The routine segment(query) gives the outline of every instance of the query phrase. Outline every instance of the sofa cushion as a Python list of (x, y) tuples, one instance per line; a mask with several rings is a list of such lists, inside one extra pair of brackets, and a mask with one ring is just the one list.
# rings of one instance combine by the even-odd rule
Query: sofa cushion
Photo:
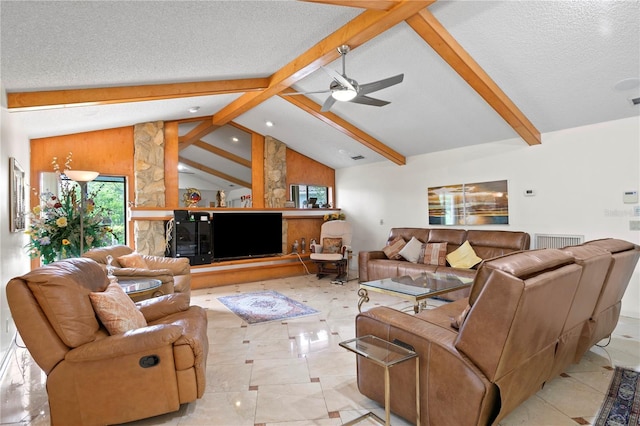
[(423, 244), (413, 236), (410, 241), (400, 250), (399, 255), (408, 261), (412, 263), (418, 263), (422, 249)]
[(136, 306), (129, 296), (127, 295), (117, 282), (112, 282), (104, 292), (92, 292), (89, 296), (94, 309), (102, 323), (111, 335), (123, 334), (128, 331), (139, 328), (146, 327), (147, 323), (142, 313)]
[(397, 237), (388, 245), (382, 249), (385, 254), (387, 258), (396, 260), (402, 257), (398, 254), (406, 244), (405, 240), (401, 237)]
[(99, 325), (88, 295), (93, 291), (101, 291), (106, 288), (109, 282), (105, 273), (95, 261), (89, 259), (73, 258), (47, 265), (32, 271), (22, 277), (27, 284), (57, 335), (67, 346), (74, 348), (95, 340)]
[(446, 259), (452, 267), (457, 268), (471, 268), (483, 260), (478, 257), (468, 241), (465, 241), (460, 247), (452, 252), (446, 256)]
[(342, 238), (324, 238), (322, 242), (322, 254), (331, 254), (340, 253), (342, 248)]
[(122, 266), (126, 268), (130, 268), (149, 269), (147, 264), (140, 254), (134, 252), (129, 254), (120, 256), (117, 259)]
[(447, 247), (447, 243), (445, 242), (443, 243), (427, 243), (423, 245), (422, 254), (419, 263), (428, 264), (428, 265), (445, 266), (446, 264)]

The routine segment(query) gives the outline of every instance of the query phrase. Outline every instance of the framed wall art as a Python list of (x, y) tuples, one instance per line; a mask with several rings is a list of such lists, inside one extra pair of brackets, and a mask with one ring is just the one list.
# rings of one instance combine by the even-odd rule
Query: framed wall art
[(509, 224), (508, 205), (508, 186), (506, 180), (451, 185), (428, 188), (429, 225), (486, 225)]
[(26, 193), (25, 174), (24, 170), (14, 158), (10, 156), (10, 162), (9, 171), (10, 175), (9, 179), (10, 185), (10, 228), (11, 232), (18, 232), (23, 231), (26, 227)]

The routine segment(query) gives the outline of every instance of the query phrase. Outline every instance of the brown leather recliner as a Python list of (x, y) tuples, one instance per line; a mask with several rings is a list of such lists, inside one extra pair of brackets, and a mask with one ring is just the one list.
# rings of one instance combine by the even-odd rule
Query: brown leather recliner
[[(514, 253), (484, 262), (479, 269), (468, 301), (470, 308), (458, 331), (441, 321), (431, 319), (439, 312), (424, 311), (414, 316), (386, 307), (376, 307), (356, 316), (356, 335), (361, 336), (370, 334), (389, 341), (398, 340), (415, 348), (420, 359), (421, 419), (425, 425), (484, 425), (496, 423), (521, 403), (540, 389), (552, 371), (558, 339), (564, 325), (583, 270), (570, 255), (554, 249), (546, 249)], [(391, 368), (391, 411), (411, 421), (415, 421), (415, 364), (404, 363)], [(362, 357), (357, 358), (358, 387), (363, 394), (379, 402), (384, 401), (383, 369)], [(464, 299), (450, 304), (441, 310), (446, 312), (467, 303)]]
[(83, 258), (74, 258), (43, 266), (10, 281), (6, 288), (8, 303), (17, 328), (31, 355), (47, 376), (47, 391), (53, 425), (102, 425), (127, 422), (178, 410), (180, 405), (201, 397), (205, 389), (205, 369), (208, 349), (206, 312), (200, 307), (190, 305), (186, 294), (171, 294), (137, 303), (148, 325), (119, 334), (110, 335), (97, 317), (90, 299), (91, 292), (103, 292), (110, 283), (104, 271), (94, 260)]
[(163, 294), (178, 293), (184, 293), (190, 296), (191, 286), (191, 272), (188, 258), (173, 258), (139, 254), (149, 268), (142, 268), (126, 267), (117, 260), (120, 256), (131, 255), (134, 251), (129, 247), (125, 245), (110, 246), (90, 249), (82, 255), (99, 263), (104, 270), (107, 271), (107, 256), (111, 255), (113, 259), (111, 264), (113, 268), (112, 274), (119, 280), (134, 280), (140, 278), (150, 278), (162, 280), (162, 285), (160, 290)]

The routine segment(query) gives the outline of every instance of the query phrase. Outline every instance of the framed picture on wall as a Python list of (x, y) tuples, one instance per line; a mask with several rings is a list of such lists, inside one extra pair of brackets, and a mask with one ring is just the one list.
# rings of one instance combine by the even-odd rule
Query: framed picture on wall
[(429, 225), (492, 225), (509, 223), (508, 202), (508, 187), (506, 179), (498, 181), (469, 183), (428, 188)]
[(10, 175), (9, 179), (10, 185), (10, 228), (11, 232), (18, 232), (23, 231), (26, 227), (26, 195), (25, 174), (24, 170), (14, 158), (10, 156), (10, 164), (9, 171)]

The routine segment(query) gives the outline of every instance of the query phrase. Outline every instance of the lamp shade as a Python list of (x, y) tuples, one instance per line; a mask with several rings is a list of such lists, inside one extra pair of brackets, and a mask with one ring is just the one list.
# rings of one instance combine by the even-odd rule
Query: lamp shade
[(88, 182), (92, 181), (98, 177), (99, 172), (94, 171), (72, 170), (64, 170), (64, 174), (70, 179), (77, 182)]

